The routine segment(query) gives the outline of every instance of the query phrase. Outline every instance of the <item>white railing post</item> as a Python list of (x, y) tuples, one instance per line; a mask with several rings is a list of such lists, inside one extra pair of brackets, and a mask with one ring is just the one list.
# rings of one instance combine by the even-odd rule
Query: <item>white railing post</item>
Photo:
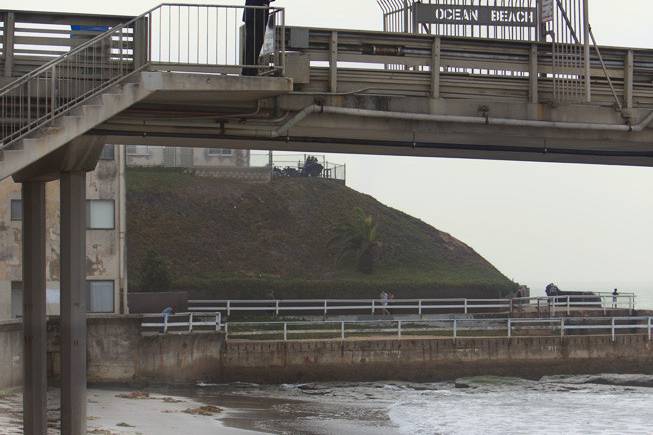
[(464, 314), (468, 314), (468, 300), (466, 299), (464, 299)]
[(567, 314), (569, 317), (570, 313), (570, 296), (567, 296)]
[(376, 300), (372, 299), (372, 305), (371, 312), (373, 316), (375, 313), (375, 301)]
[(276, 300), (275, 309), (275, 314), (278, 318), (279, 314), (279, 300)]
[(221, 328), (221, 314), (222, 313), (218, 312), (216, 314), (216, 332), (218, 332)]
[(323, 315), (323, 316), (326, 321), (328, 309), (327, 304), (327, 300), (324, 300)]
[(564, 334), (565, 328), (565, 320), (563, 317), (560, 322), (560, 336), (563, 337), (564, 337), (565, 333)]
[(457, 337), (457, 319), (453, 319), (453, 338), (456, 339)]
[(193, 313), (190, 313), (189, 316), (189, 333), (192, 333), (193, 329)]
[(343, 321), (341, 321), (341, 339), (344, 340), (345, 338), (345, 322)]
[(511, 338), (512, 334), (512, 330), (511, 332), (512, 326), (512, 319), (508, 319), (507, 324), (508, 333), (508, 337)]
[(398, 320), (397, 327), (398, 337), (401, 337), (402, 335), (402, 321), (400, 320)]
[(287, 341), (288, 335), (287, 327), (287, 323), (285, 322), (284, 321), (283, 328), (283, 336), (284, 342)]
[(650, 316), (648, 319), (648, 340), (651, 341), (652, 341), (653, 336), (652, 335), (652, 319)]
[(611, 321), (611, 333), (613, 343), (616, 339), (615, 334), (615, 318), (613, 317)]
[(167, 332), (168, 326), (168, 315), (165, 315), (164, 318), (164, 334), (168, 333)]
[(228, 327), (228, 322), (225, 322), (224, 328), (225, 332), (225, 341), (226, 339), (227, 341), (229, 332)]
[(231, 302), (229, 299), (227, 302), (227, 316), (230, 316)]
[(420, 319), (422, 319), (422, 299), (418, 300), (418, 312)]

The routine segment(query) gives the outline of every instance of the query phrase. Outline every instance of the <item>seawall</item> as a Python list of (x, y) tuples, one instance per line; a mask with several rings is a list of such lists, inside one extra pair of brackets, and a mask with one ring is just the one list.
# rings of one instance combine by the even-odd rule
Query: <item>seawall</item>
[[(90, 317), (88, 324), (88, 381), (95, 384), (176, 383), (247, 381), (262, 383), (382, 380), (430, 381), (447, 380), (463, 376), (484, 375), (513, 376), (531, 378), (557, 374), (632, 373), (653, 374), (653, 343), (644, 335), (620, 335), (613, 343), (609, 336), (596, 336), (481, 338), (464, 337), (457, 340), (427, 337), (394, 339), (315, 340), (282, 342), (268, 341), (226, 341), (221, 333), (142, 336), (139, 329), (140, 316), (117, 317)], [(15, 322), (0, 324), (0, 390), (20, 386), (22, 382), (22, 324)], [(55, 383), (60, 371), (59, 328), (56, 320), (48, 323), (48, 362), (50, 379)]]

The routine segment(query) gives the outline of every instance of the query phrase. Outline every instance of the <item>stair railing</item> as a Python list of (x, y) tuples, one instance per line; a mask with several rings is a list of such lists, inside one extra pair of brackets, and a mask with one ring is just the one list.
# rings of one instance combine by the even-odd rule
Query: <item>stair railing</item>
[[(220, 74), (240, 74), (241, 68), (256, 68), (260, 74), (283, 75), (285, 67), (285, 9), (272, 7), (162, 4), (123, 24), (116, 26), (0, 89), (0, 150), (6, 149), (34, 131), (50, 125), (57, 119), (113, 85), (146, 68), (156, 68), (167, 71), (181, 71)], [(242, 20), (245, 9), (258, 16), (270, 16), (269, 24), (264, 37), (264, 54), (257, 65), (244, 65)]]

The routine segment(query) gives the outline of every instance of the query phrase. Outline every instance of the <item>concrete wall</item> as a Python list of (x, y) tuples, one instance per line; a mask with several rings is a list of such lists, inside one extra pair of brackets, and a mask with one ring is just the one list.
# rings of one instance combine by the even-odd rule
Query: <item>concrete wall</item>
[[(557, 374), (631, 373), (653, 374), (653, 343), (644, 335), (618, 336), (614, 343), (609, 336), (534, 337), (437, 339), (423, 338), (334, 341), (325, 340), (284, 342), (249, 342), (225, 341), (221, 333), (141, 336), (139, 316), (90, 317), (88, 337), (88, 380), (92, 383), (176, 383), (248, 381), (262, 383), (321, 381), (403, 380), (412, 381), (432, 381), (453, 379), (464, 376), (483, 375), (513, 376), (531, 378)], [(20, 323), (0, 324), (0, 390), (18, 385), (21, 381), (22, 333)], [(59, 328), (56, 320), (48, 324), (49, 333), (48, 352), (49, 375), (54, 382), (60, 372)]]
[(207, 148), (156, 147), (152, 146), (134, 146), (128, 147), (127, 162), (127, 166), (134, 167), (164, 167), (191, 168), (244, 168), (249, 167), (249, 150), (231, 150), (231, 154), (212, 154), (211, 149)]

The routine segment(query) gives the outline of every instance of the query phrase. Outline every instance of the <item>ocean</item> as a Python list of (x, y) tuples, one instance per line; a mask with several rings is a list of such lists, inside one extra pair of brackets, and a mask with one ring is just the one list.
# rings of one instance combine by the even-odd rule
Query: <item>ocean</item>
[(565, 376), (547, 377), (536, 381), (511, 378), (483, 377), (460, 379), (454, 382), (421, 384), (397, 382), (385, 383), (337, 383), (261, 386), (250, 384), (206, 385), (191, 392), (195, 400), (238, 409), (222, 421), (228, 426), (274, 434), (409, 434), (413, 435), (448, 434), (482, 435), (497, 434), (653, 434), (653, 376), (625, 375), (603, 375), (598, 376)]

